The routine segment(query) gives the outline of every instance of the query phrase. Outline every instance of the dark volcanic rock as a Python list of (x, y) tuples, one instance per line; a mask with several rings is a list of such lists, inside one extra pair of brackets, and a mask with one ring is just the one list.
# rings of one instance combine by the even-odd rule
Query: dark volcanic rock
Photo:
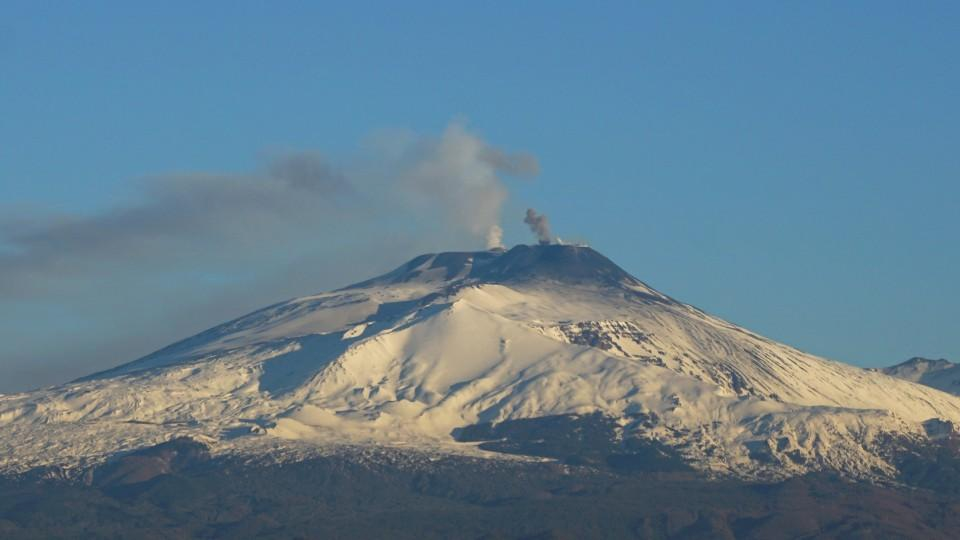
[(607, 258), (589, 247), (566, 245), (517, 245), (487, 265), (478, 268), (471, 276), (486, 282), (502, 283), (549, 280), (579, 284), (591, 284), (609, 286), (639, 283), (636, 279)]
[(599, 413), (584, 415), (562, 415), (528, 419), (511, 420), (496, 424), (484, 423), (468, 426), (455, 430), (454, 437), (461, 442), (481, 442), (480, 448), (491, 451), (513, 454), (555, 458), (568, 465), (586, 465), (621, 473), (691, 471), (689, 467), (675, 450), (655, 441), (638, 438), (623, 439), (618, 432), (619, 427), (615, 420)]
[(348, 289), (382, 284), (401, 283), (419, 280), (426, 273), (440, 269), (439, 279), (449, 280), (461, 275), (466, 279), (489, 283), (520, 283), (538, 281), (553, 281), (571, 284), (611, 287), (642, 284), (638, 280), (601, 254), (589, 247), (583, 246), (550, 244), (546, 245), (518, 245), (507, 251), (495, 250), (472, 252), (450, 252), (420, 255), (387, 274), (352, 285)]
[(185, 437), (173, 439), (162, 444), (119, 456), (94, 470), (92, 482), (99, 487), (121, 486), (145, 482), (160, 476), (189, 470), (209, 461), (209, 451), (206, 445)]

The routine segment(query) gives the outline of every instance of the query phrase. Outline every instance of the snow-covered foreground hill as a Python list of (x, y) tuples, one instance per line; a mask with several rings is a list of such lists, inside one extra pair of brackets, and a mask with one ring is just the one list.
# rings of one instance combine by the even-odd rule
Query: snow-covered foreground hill
[(819, 358), (772, 341), (672, 299), (648, 287), (588, 247), (518, 246), (510, 250), (423, 255), (383, 276), (344, 289), (277, 304), (212, 329), (128, 364), (59, 387), (0, 397), (0, 469), (11, 473), (45, 466), (77, 471), (117, 454), (185, 435), (209, 443), (215, 453), (267, 455), (280, 459), (341, 447), (376, 446), (502, 457), (455, 438), (458, 429), (475, 424), (599, 412), (616, 420), (618, 438), (656, 441), (670, 447), (698, 470), (747, 478), (782, 477), (828, 468), (856, 477), (893, 475), (886, 444), (891, 438), (924, 442), (931, 419), (960, 422), (960, 398), (885, 374)]

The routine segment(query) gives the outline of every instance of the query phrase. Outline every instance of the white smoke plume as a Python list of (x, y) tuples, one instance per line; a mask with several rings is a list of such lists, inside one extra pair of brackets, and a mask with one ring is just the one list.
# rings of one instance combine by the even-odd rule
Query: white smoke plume
[(385, 163), (391, 167), (385, 174), (397, 174), (400, 200), (430, 212), (439, 220), (473, 238), (486, 240), (487, 248), (498, 236), (494, 227), (499, 229), (501, 210), (509, 194), (502, 175), (531, 176), (538, 173), (539, 165), (532, 155), (521, 153), (508, 153), (490, 145), (468, 130), (462, 123), (454, 122), (437, 138), (406, 139), (394, 136), (390, 153), (401, 157)]
[(486, 245), (487, 249), (491, 249), (502, 248), (503, 246), (502, 240), (503, 232), (502, 228), (498, 225), (491, 225), (487, 232)]

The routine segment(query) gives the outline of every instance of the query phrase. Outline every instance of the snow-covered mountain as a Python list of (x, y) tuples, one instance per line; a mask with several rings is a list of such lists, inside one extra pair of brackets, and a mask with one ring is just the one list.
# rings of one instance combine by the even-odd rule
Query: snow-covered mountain
[(883, 372), (889, 375), (935, 388), (954, 395), (960, 395), (960, 365), (944, 359), (935, 360), (918, 357), (914, 357), (902, 363), (882, 369)]
[(343, 289), (280, 303), (218, 326), (135, 361), (62, 386), (0, 397), (0, 468), (9, 472), (49, 466), (78, 471), (116, 454), (184, 436), (207, 442), (215, 454), (246, 454), (284, 459), (340, 448), (392, 447), (431, 452), (502, 457), (454, 437), (462, 427), (552, 416), (600, 413), (614, 421), (619, 439), (663, 443), (700, 471), (748, 478), (783, 477), (826, 468), (861, 477), (894, 475), (885, 443), (892, 438), (924, 442), (929, 419), (960, 422), (960, 398), (906, 380), (809, 355), (712, 316), (654, 290), (587, 246), (539, 245), (500, 250), (422, 255), (382, 276)]

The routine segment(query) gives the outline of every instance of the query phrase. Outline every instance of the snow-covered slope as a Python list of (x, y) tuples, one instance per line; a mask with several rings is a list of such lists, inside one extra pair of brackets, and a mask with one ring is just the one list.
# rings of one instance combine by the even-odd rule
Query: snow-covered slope
[(339, 445), (385, 445), (448, 453), (484, 453), (474, 445), (455, 441), (455, 429), (478, 423), (599, 412), (616, 418), (624, 437), (654, 439), (672, 447), (699, 470), (748, 477), (786, 476), (826, 467), (857, 476), (893, 474), (880, 442), (890, 435), (923, 440), (923, 421), (934, 418), (960, 422), (960, 398), (885, 374), (815, 357), (752, 333), (653, 290), (589, 247), (548, 245), (489, 251), (423, 255), (383, 276), (344, 289), (279, 303), (212, 329), (123, 366), (58, 387), (23, 394), (0, 396), (0, 468), (18, 471), (40, 466), (81, 467), (119, 452), (186, 435), (210, 442), (215, 452), (284, 455), (318, 452)]
[(960, 395), (960, 365), (944, 359), (934, 360), (918, 357), (914, 357), (900, 364), (882, 369), (885, 374), (932, 387), (954, 395)]

